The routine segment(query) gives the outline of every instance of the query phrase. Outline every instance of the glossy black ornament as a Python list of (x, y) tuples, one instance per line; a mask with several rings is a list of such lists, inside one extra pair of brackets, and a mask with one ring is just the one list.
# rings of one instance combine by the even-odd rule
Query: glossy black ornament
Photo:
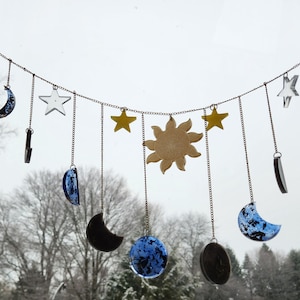
[(281, 192), (283, 193), (287, 193), (288, 191), (287, 187), (283, 170), (281, 162), (281, 158), (280, 156), (278, 157), (274, 157), (274, 169), (277, 182), (278, 185)]
[(33, 130), (28, 128), (26, 131), (26, 142), (25, 147), (24, 162), (26, 163), (30, 163), (31, 156), (32, 152), (31, 143), (31, 137), (33, 133)]
[(208, 281), (212, 283), (221, 285), (226, 283), (230, 277), (231, 269), (231, 262), (229, 256), (226, 251), (222, 246), (215, 242), (211, 242), (205, 246), (202, 250), (200, 254), (200, 265), (202, 272), (204, 276)]
[(91, 246), (100, 251), (109, 252), (114, 250), (118, 248), (121, 244), (123, 240), (123, 237), (119, 236), (116, 235), (109, 231), (104, 222), (103, 217), (103, 213), (99, 213), (92, 217), (88, 224), (86, 231), (87, 238)]

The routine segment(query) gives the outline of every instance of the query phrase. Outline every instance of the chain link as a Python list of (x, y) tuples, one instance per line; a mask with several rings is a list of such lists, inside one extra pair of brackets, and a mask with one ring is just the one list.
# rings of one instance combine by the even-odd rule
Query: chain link
[[(216, 103), (215, 105), (219, 105), (239, 99), (244, 96), (253, 92), (274, 81), (278, 79), (287, 73), (299, 67), (300, 63), (296, 64), (281, 74), (262, 84), (254, 88), (239, 95)], [(200, 111), (206, 109), (210, 107), (210, 105), (206, 106), (206, 107), (190, 109), (176, 112), (164, 112), (144, 111), (135, 109), (127, 108), (128, 111), (140, 114), (157, 115), (174, 115), (185, 114)], [(94, 102), (98, 104), (103, 104), (103, 105), (111, 108), (122, 109), (122, 107), (114, 104), (104, 102), (97, 99), (85, 96), (81, 94), (77, 94), (77, 98), (78, 97)], [(11, 64), (12, 64), (26, 72), (33, 75), (34, 73), (22, 66), (11, 60), (1, 53), (0, 52), (0, 57), (1, 57), (9, 61), (9, 66), (8, 83), (9, 85), (10, 72), (10, 68)], [(69, 89), (54, 83), (38, 75), (34, 76), (42, 81), (43, 81), (64, 91), (68, 92), (72, 94), (73, 92)]]
[(275, 133), (273, 120), (272, 115), (270, 103), (269, 98), (268, 92), (267, 85), (268, 84), (264, 83), (266, 95), (267, 102), (268, 106), (268, 110), (269, 114), (271, 127), (273, 140), (274, 143), (275, 153), (278, 153), (278, 151), (276, 139)]
[(239, 106), (240, 116), (242, 132), (243, 140), (245, 155), (246, 164), (247, 170), (248, 182), (250, 195), (250, 199), (252, 203), (254, 202), (252, 186), (251, 178), (250, 173), (249, 163), (247, 147), (245, 130), (243, 114), (241, 99), (240, 96), (238, 100)]
[(142, 114), (142, 138), (143, 154), (143, 158), (144, 176), (144, 180), (145, 206), (145, 235), (149, 235), (149, 215), (148, 200), (147, 179), (146, 160), (146, 156), (145, 143), (144, 145), (145, 139), (145, 127), (144, 114)]
[(8, 59), (9, 63), (8, 69), (7, 82), (6, 87), (8, 87), (9, 89), (10, 85), (10, 80), (11, 68), (12, 60), (10, 59)]
[(71, 152), (71, 168), (76, 166), (74, 164), (75, 144), (75, 134), (76, 116), (76, 93), (77, 92), (73, 91), (73, 110), (72, 127), (72, 135)]
[(101, 158), (100, 175), (101, 193), (101, 200), (100, 204), (101, 212), (103, 212), (104, 206), (104, 169), (103, 165), (104, 159), (104, 152), (103, 154), (104, 148), (104, 130), (103, 126), (104, 122), (104, 107), (102, 103), (101, 105), (101, 131), (100, 146)]
[(35, 74), (32, 75), (32, 79), (31, 96), (30, 106), (29, 121), (29, 126), (28, 130), (30, 130), (32, 131), (31, 125), (32, 126), (33, 109), (34, 94), (35, 82)]
[(213, 200), (212, 185), (211, 173), (210, 164), (209, 148), (208, 135), (207, 128), (206, 113), (206, 109), (203, 109), (204, 114), (205, 134), (205, 139), (206, 153), (207, 169), (208, 179), (209, 197), (210, 209), (210, 213), (212, 229), (212, 240), (215, 240), (215, 235), (214, 216)]

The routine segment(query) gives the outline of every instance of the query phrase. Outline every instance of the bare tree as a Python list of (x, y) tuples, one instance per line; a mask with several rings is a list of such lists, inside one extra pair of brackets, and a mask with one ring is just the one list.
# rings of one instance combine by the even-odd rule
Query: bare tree
[(117, 270), (121, 256), (127, 252), (136, 231), (140, 229), (143, 209), (141, 203), (134, 197), (130, 195), (123, 179), (110, 173), (104, 180), (104, 214), (107, 227), (113, 232), (125, 237), (122, 245), (115, 251), (106, 253), (95, 250), (89, 244), (86, 237), (86, 227), (90, 219), (96, 214), (100, 212), (100, 174), (94, 169), (86, 171), (78, 170), (81, 206), (72, 206), (66, 199), (62, 189), (62, 173), (52, 173), (48, 171), (43, 171), (31, 174), (26, 179), (23, 186), (16, 190), (12, 197), (6, 201), (7, 205), (0, 206), (0, 239), (1, 243), (0, 252), (1, 273), (14, 278), (19, 278), (20, 293), (26, 293), (21, 289), (24, 285), (27, 291), (31, 291), (31, 300), (36, 290), (28, 287), (31, 280), (33, 285), (38, 285), (33, 279), (38, 272), (45, 282), (39, 282), (43, 289), (42, 296), (38, 299), (48, 299), (57, 285), (63, 280), (67, 282), (68, 293), (72, 299), (99, 299), (104, 291), (106, 277), (109, 273)]

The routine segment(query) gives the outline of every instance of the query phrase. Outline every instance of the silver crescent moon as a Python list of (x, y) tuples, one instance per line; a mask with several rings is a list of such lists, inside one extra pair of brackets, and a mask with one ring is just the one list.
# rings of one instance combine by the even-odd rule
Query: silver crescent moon
[(242, 234), (252, 240), (259, 241), (267, 241), (275, 237), (281, 229), (281, 225), (272, 224), (268, 222), (261, 218), (256, 209), (255, 203), (250, 203), (243, 207), (238, 216), (238, 224)]
[(287, 187), (283, 170), (281, 162), (281, 158), (280, 156), (278, 157), (274, 157), (274, 169), (277, 182), (278, 185), (281, 192), (283, 193), (287, 193), (288, 191)]
[(71, 204), (76, 205), (80, 205), (79, 197), (79, 193), (78, 180), (77, 170), (75, 167), (71, 167), (70, 169), (65, 172), (63, 179), (63, 189), (66, 197), (70, 202)]
[(6, 117), (7, 116), (14, 110), (15, 106), (15, 97), (13, 93), (10, 89), (10, 88), (5, 86), (5, 90), (7, 91), (7, 101), (5, 105), (0, 109), (0, 118)]
[(103, 219), (103, 213), (99, 213), (99, 214), (94, 215), (89, 222), (86, 231), (86, 235), (89, 242), (91, 246), (95, 248), (97, 250), (106, 252), (110, 252), (118, 248), (121, 244), (123, 240), (123, 237), (117, 235), (112, 233), (106, 226)]

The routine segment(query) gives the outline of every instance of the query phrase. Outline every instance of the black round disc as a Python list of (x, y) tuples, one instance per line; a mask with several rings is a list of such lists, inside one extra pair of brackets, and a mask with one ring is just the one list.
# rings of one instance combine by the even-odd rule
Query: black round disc
[(215, 242), (213, 242), (206, 245), (202, 250), (200, 256), (200, 266), (203, 274), (208, 281), (215, 284), (225, 284), (228, 280), (230, 276), (231, 268), (231, 264), (230, 259), (226, 251), (222, 246)]

